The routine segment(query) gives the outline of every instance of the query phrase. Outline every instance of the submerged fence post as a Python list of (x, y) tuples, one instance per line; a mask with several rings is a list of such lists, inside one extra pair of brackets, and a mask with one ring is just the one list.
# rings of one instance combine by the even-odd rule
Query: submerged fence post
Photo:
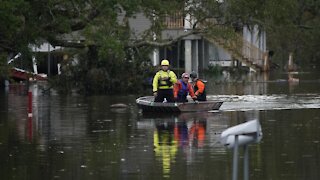
[(288, 65), (288, 69), (287, 69), (289, 72), (294, 70), (293, 59), (293, 54), (291, 51), (289, 54)]
[(264, 58), (263, 61), (264, 59), (263, 66), (263, 71), (269, 71), (270, 67), (269, 69), (270, 66), (269, 65), (269, 60), (268, 53), (269, 55), (268, 51), (264, 54)]
[(27, 136), (29, 141), (32, 141), (33, 137), (33, 129), (32, 116), (30, 116), (29, 118), (28, 116), (27, 127), (27, 133), (28, 131)]
[(32, 117), (32, 92), (29, 88), (28, 95), (28, 117)]
[(27, 128), (28, 132), (27, 136), (29, 141), (31, 141), (32, 140), (33, 132), (32, 115), (33, 117), (32, 108), (32, 91), (29, 86), (28, 95), (28, 115)]

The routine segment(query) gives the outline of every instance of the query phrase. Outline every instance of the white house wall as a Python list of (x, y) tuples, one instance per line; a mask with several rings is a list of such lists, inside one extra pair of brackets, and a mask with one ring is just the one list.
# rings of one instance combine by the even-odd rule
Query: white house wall
[(206, 50), (208, 55), (207, 59), (208, 59), (210, 65), (228, 66), (230, 66), (232, 61), (230, 60), (232, 59), (230, 54), (224, 50), (224, 49), (219, 46), (215, 44), (206, 42), (207, 46), (206, 45)]
[(262, 31), (262, 29), (260, 33), (260, 31), (258, 25), (256, 25), (250, 30), (246, 25), (243, 29), (243, 38), (248, 42), (249, 42), (256, 47), (263, 51), (266, 51), (266, 35), (265, 31)]
[[(147, 17), (142, 14), (144, 13), (137, 13), (134, 18), (129, 18), (129, 24), (132, 33), (131, 36), (134, 39), (138, 39), (142, 38), (146, 30), (147, 30), (151, 27), (152, 23)], [(155, 48), (153, 52), (149, 56), (153, 65), (155, 66), (159, 64), (159, 49), (157, 48)], [(121, 21), (123, 17), (123, 15), (121, 16), (122, 15), (118, 16), (118, 20)], [(154, 35), (153, 39), (155, 40), (158, 38)]]
[(134, 37), (132, 38), (140, 38), (142, 37), (144, 32), (151, 27), (152, 23), (147, 17), (142, 14), (144, 13), (137, 13), (134, 18), (129, 18), (129, 25), (131, 29), (131, 32), (133, 32), (132, 36)]
[(46, 43), (44, 43), (39, 46), (29, 45), (29, 46), (32, 50), (32, 52), (50, 52), (61, 49), (63, 48), (59, 46), (54, 47), (50, 45), (52, 44)]

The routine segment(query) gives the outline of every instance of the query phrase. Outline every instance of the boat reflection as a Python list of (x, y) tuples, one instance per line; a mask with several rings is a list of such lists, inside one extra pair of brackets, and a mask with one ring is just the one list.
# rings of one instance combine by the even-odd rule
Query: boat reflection
[(169, 122), (167, 123), (157, 124), (154, 133), (154, 150), (156, 158), (158, 161), (162, 162), (163, 174), (164, 178), (168, 178), (170, 173), (170, 169), (171, 163), (175, 163), (175, 156), (177, 152), (177, 142), (174, 138), (172, 132), (174, 128), (174, 124), (173, 122)]
[(175, 163), (176, 155), (184, 155), (188, 163), (195, 161), (197, 154), (200, 153), (202, 148), (210, 148), (216, 146), (221, 152), (224, 147), (220, 144), (217, 146), (219, 139), (219, 132), (220, 132), (227, 127), (227, 122), (217, 118), (217, 115), (213, 113), (203, 112), (196, 113), (165, 114), (154, 114), (156, 113), (149, 114), (143, 113), (137, 123), (139, 129), (153, 129), (153, 140), (155, 156), (156, 160), (162, 163), (162, 172), (164, 178), (169, 178), (172, 165)]

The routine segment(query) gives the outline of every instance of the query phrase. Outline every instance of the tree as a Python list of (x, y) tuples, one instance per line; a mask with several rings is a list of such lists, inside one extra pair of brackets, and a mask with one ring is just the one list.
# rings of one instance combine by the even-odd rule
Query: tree
[(319, 52), (316, 50), (320, 48), (319, 40), (320, 26), (319, 27), (320, 19), (319, 14), (320, 6), (320, 2), (316, 0), (281, 0), (283, 1), (271, 0), (266, 1), (262, 0), (255, 1), (245, 0), (228, 0), (229, 6), (226, 17), (233, 22), (238, 21), (240, 24), (251, 25), (257, 24), (266, 31), (267, 37), (267, 43), (268, 49), (275, 52), (275, 59), (280, 62), (283, 61), (287, 61), (290, 52), (294, 52), (295, 58), (299, 60), (301, 66), (308, 66), (315, 63), (319, 64), (320, 63), (315, 61), (320, 57)]
[[(0, 53), (2, 57), (11, 56), (19, 52), (28, 52), (30, 44), (38, 45), (48, 41), (52, 45), (79, 49), (81, 53), (86, 52), (74, 73), (82, 73), (80, 78), (76, 84), (81, 84), (84, 90), (94, 85), (86, 83), (94, 77), (101, 79), (94, 83), (95, 90), (99, 84), (104, 85), (103, 92), (116, 91), (116, 88), (111, 88), (111, 83), (127, 85), (133, 80), (120, 71), (127, 71), (127, 64), (134, 64), (131, 76), (135, 76), (141, 70), (139, 64), (147, 64), (148, 58), (147, 54), (151, 51), (153, 46), (168, 46), (191, 34), (208, 34), (218, 26), (230, 27), (239, 30), (245, 25), (251, 27), (258, 25), (262, 29), (267, 31), (268, 49), (274, 50), (277, 59), (283, 59), (288, 52), (295, 52), (299, 58), (305, 57), (312, 62), (319, 58), (319, 19), (319, 0), (285, 0), (281, 1), (273, 0), (259, 0), (255, 1), (249, 0), (169, 0), (72, 0), (68, 1), (58, 0), (2, 0), (0, 8)], [(178, 12), (183, 16), (189, 15), (196, 19), (192, 28), (186, 33), (173, 39), (161, 39), (161, 31), (166, 28), (163, 19)], [(150, 27), (140, 36), (136, 36), (131, 30), (128, 20), (135, 17), (138, 12), (144, 14), (152, 22)], [(139, 77), (134, 82), (138, 83), (143, 77)], [(155, 33), (157, 36), (157, 40), (152, 39)], [(0, 60), (5, 63), (6, 58)], [(91, 88), (90, 92), (96, 91)]]

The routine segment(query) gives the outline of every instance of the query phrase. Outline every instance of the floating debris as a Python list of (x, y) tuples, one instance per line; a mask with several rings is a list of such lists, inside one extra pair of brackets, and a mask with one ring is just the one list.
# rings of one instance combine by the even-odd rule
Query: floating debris
[(114, 104), (110, 105), (110, 108), (127, 108), (128, 106), (128, 105), (120, 103), (116, 103), (118, 104)]
[(91, 132), (95, 133), (108, 132), (111, 130), (94, 130)]

